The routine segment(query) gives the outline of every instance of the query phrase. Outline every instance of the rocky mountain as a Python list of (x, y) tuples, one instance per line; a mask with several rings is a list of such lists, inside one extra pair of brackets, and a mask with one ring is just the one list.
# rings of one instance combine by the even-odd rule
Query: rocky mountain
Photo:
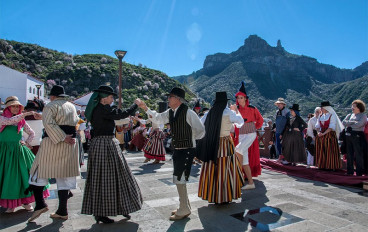
[[(265, 116), (273, 116), (276, 109), (273, 103), (278, 97), (284, 97), (290, 104), (295, 103), (300, 103), (302, 110), (302, 116), (313, 111), (314, 107), (318, 105), (323, 100), (329, 100), (333, 102), (339, 110), (346, 109), (351, 104), (351, 99), (360, 98), (368, 102), (366, 95), (362, 94), (368, 92), (367, 85), (360, 85), (357, 83), (365, 83), (367, 78), (362, 76), (368, 73), (368, 61), (353, 69), (341, 69), (333, 66), (320, 63), (315, 59), (307, 56), (292, 54), (286, 51), (279, 40), (276, 47), (272, 47), (264, 40), (256, 35), (251, 35), (245, 41), (243, 45), (238, 50), (228, 54), (222, 53), (207, 56), (204, 62), (203, 68), (189, 75), (174, 77), (176, 79), (185, 84), (194, 92), (207, 101), (211, 102), (214, 97), (216, 91), (227, 91), (229, 96), (233, 97), (238, 90), (241, 81), (245, 81), (248, 95), (249, 95), (251, 104), (256, 105)], [(351, 93), (347, 92), (348, 88)]]
[[(5, 40), (0, 39), (0, 63), (14, 69), (22, 72), (26, 72), (45, 81), (48, 90), (55, 84), (62, 84), (65, 88), (67, 94), (75, 98), (84, 94), (94, 89), (97, 89), (99, 85), (109, 83), (112, 87), (117, 88), (118, 84), (119, 68), (119, 63), (118, 59), (106, 55), (96, 54), (73, 55), (45, 48), (38, 45)], [(166, 100), (165, 93), (169, 92), (173, 87), (178, 85), (187, 88), (177, 81), (169, 77), (161, 71), (150, 69), (142, 65), (137, 66), (123, 62), (123, 106), (127, 107), (138, 97), (143, 99), (152, 107), (156, 108), (159, 101)], [(196, 96), (187, 89), (189, 93), (186, 99), (190, 101)]]

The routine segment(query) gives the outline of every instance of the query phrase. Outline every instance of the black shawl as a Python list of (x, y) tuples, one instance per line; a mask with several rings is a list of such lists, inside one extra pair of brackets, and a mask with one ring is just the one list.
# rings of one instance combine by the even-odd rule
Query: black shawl
[(204, 124), (206, 133), (205, 137), (200, 140), (197, 145), (197, 158), (204, 162), (208, 162), (211, 160), (216, 163), (219, 146), (219, 142), (221, 127), (222, 118), (223, 112), (227, 104), (227, 101), (218, 101), (220, 102), (215, 102), (213, 106), (208, 113)]

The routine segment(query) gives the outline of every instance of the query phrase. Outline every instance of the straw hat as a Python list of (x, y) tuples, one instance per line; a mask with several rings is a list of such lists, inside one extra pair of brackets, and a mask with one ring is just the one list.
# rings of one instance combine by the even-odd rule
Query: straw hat
[(278, 98), (278, 99), (274, 104), (276, 105), (280, 103), (286, 105), (284, 98)]
[(22, 104), (21, 104), (16, 96), (11, 96), (7, 98), (5, 102), (5, 108), (6, 108), (13, 105), (19, 105), (23, 108), (24, 108)]

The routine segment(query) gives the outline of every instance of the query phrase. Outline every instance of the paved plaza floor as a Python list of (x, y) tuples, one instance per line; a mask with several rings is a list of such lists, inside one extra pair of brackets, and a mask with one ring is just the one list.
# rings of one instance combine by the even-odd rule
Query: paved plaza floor
[(161, 231), (230, 231), (234, 232), (247, 231), (353, 231), (367, 231), (368, 221), (368, 193), (360, 189), (337, 186), (290, 176), (262, 169), (262, 175), (255, 179), (256, 190), (242, 190), (242, 198), (225, 205), (209, 204), (197, 197), (197, 193), (200, 170), (200, 165), (193, 166), (190, 181), (187, 186), (192, 209), (192, 214), (186, 219), (174, 222), (169, 221), (170, 212), (176, 208), (179, 202), (176, 187), (172, 182), (172, 175), (173, 167), (170, 154), (166, 156), (167, 161), (160, 164), (143, 164), (144, 158), (142, 152), (131, 152), (125, 155), (127, 161), (138, 182), (144, 197), (144, 204), (141, 210), (131, 214), (131, 220), (126, 220), (123, 216), (111, 217), (117, 222), (113, 224), (96, 224), (92, 216), (80, 214), (86, 173), (86, 165), (82, 169), (81, 176), (78, 180), (78, 189), (73, 190), (74, 196), (68, 202), (69, 220), (51, 219), (48, 215), (56, 210), (58, 204), (56, 184), (51, 184), (50, 192), (51, 196), (47, 201), (50, 211), (43, 214), (33, 223), (26, 223), (32, 213), (26, 211), (20, 206), (15, 213), (9, 214), (4, 213), (5, 209), (1, 209), (0, 216), (0, 231), (122, 231), (126, 232), (135, 231), (146, 232)]

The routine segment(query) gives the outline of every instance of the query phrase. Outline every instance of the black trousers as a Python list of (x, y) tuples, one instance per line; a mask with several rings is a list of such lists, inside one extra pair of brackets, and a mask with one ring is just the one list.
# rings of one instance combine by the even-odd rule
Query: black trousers
[(354, 174), (354, 159), (356, 163), (356, 174), (357, 176), (361, 176), (363, 174), (364, 170), (364, 146), (366, 145), (364, 142), (365, 138), (364, 137), (364, 133), (352, 133), (350, 136), (346, 135), (346, 139), (347, 161), (347, 174)]

